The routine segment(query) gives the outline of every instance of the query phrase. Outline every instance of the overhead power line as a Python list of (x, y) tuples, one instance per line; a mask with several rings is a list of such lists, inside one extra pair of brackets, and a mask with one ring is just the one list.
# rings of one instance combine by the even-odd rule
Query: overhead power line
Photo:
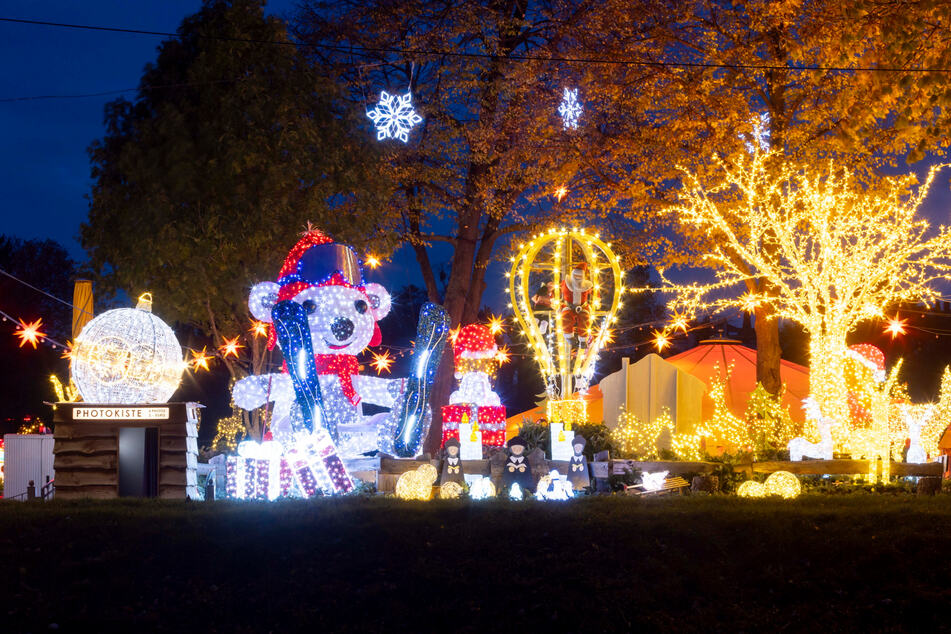
[[(660, 60), (656, 61), (630, 59), (566, 57), (527, 55), (513, 53), (505, 55), (447, 50), (389, 47), (374, 47), (354, 45), (338, 45), (326, 43), (314, 43), (194, 34), (198, 38), (222, 41), (322, 49), (354, 54), (393, 53), (406, 55), (542, 62), (553, 63), (608, 65), (624, 65), (646, 67), (701, 68), (718, 69), (775, 70), (802, 72), (880, 72), (903, 73), (951, 73), (951, 68), (901, 67), (865, 67), (769, 64), (740, 64)], [(137, 29), (0, 17), (1, 22), (94, 31), (177, 38), (182, 36), (177, 33)]]
[(5, 103), (23, 101), (63, 99), (74, 99), (104, 96), (139, 91), (144, 92), (178, 88), (237, 82), (242, 79), (224, 79), (220, 80), (212, 80), (200, 82), (188, 82), (165, 84), (148, 85), (132, 88), (119, 89), (101, 92), (59, 95), (40, 95), (5, 98), (0, 98), (0, 103)]

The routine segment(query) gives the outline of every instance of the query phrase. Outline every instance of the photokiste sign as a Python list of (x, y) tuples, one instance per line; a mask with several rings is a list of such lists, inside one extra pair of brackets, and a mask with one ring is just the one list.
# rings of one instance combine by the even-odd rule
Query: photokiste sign
[(167, 420), (169, 416), (169, 407), (134, 407), (116, 406), (114, 407), (74, 407), (73, 412), (73, 420)]

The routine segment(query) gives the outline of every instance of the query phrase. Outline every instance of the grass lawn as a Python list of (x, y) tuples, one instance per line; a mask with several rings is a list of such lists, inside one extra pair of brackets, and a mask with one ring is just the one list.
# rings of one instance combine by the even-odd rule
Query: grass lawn
[(871, 631), (951, 629), (951, 496), (809, 495), (792, 502), (699, 496), (645, 500), (614, 497), (589, 498), (566, 503), (444, 502), (406, 503), (391, 499), (358, 497), (311, 502), (251, 503), (177, 503), (152, 501), (0, 503), (0, 632), (80, 631), (167, 632), (387, 632), (818, 631)]

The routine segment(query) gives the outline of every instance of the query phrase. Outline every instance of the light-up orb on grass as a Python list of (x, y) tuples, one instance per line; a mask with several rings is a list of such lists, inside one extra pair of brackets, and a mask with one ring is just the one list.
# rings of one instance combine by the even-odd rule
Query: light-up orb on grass
[(398, 478), (395, 493), (400, 499), (409, 500), (430, 500), (432, 496), (433, 486), (438, 474), (434, 466), (430, 464), (423, 464), (415, 470), (405, 472)]
[(167, 402), (179, 385), (185, 365), (180, 344), (169, 326), (151, 312), (151, 295), (147, 293), (141, 296), (136, 307), (109, 310), (97, 316), (85, 325), (74, 344), (71, 361), (72, 377), (84, 401), (94, 403), (127, 404)]
[(452, 481), (447, 481), (440, 486), (439, 494), (441, 499), (455, 499), (460, 498), (464, 490), (460, 483)]
[(795, 475), (786, 471), (777, 471), (769, 475), (764, 484), (766, 495), (775, 495), (787, 499), (791, 499), (799, 496), (801, 492), (801, 483)]
[(742, 483), (737, 490), (737, 495), (740, 497), (749, 497), (758, 498), (765, 497), (766, 493), (766, 487), (761, 483), (753, 480), (749, 480)]

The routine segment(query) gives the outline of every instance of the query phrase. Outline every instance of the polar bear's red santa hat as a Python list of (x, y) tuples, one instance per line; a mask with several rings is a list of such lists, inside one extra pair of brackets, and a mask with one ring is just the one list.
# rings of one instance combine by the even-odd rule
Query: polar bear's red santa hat
[[(279, 287), (276, 301), (290, 300), (306, 289), (314, 287), (339, 286), (356, 289), (367, 297), (368, 304), (373, 307), (375, 314), (378, 310), (383, 314), (389, 311), (387, 295), (385, 300), (387, 304), (385, 310), (381, 310), (381, 294), (368, 292), (368, 286), (364, 281), (359, 260), (351, 247), (334, 242), (330, 237), (317, 229), (309, 228), (289, 252), (281, 268), (276, 282)], [(376, 325), (369, 345), (374, 346), (380, 344), (381, 338), (380, 326)], [(269, 336), (269, 347), (273, 348), (277, 338), (272, 327)]]

